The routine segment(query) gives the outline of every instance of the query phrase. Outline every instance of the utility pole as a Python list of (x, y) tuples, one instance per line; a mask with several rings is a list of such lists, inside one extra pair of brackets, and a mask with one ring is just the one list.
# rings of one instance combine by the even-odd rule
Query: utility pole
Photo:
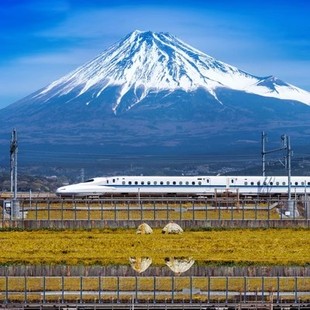
[(18, 218), (19, 218), (20, 214), (19, 209), (19, 204), (17, 200), (17, 155), (18, 151), (17, 134), (16, 129), (13, 129), (12, 134), (10, 149), (10, 163), (11, 183), (11, 219)]
[(81, 174), (80, 179), (81, 177), (81, 182), (84, 182), (85, 176), (85, 172), (84, 168), (81, 168)]
[(282, 143), (282, 147), (280, 148), (267, 151), (266, 150), (265, 144), (267, 139), (267, 134), (264, 132), (262, 132), (262, 173), (265, 177), (266, 173), (265, 167), (266, 161), (265, 155), (271, 153), (286, 150), (285, 163), (285, 167), (287, 171), (288, 181), (288, 210), (292, 215), (293, 213), (293, 217), (298, 216), (297, 210), (294, 206), (294, 201), (292, 201), (291, 196), (291, 163), (292, 151), (290, 143), (290, 137), (286, 135), (285, 134), (281, 136)]
[(262, 132), (262, 175), (265, 176), (266, 174), (266, 167), (265, 169), (266, 161), (266, 155), (265, 144), (267, 140), (267, 134), (264, 132)]
[(298, 216), (297, 211), (295, 207), (294, 202), (291, 198), (291, 158), (293, 153), (291, 148), (290, 141), (290, 137), (286, 135), (283, 135), (281, 138), (283, 141), (284, 148), (286, 149), (285, 166), (287, 170), (288, 182), (288, 212), (289, 210), (290, 214), (293, 214), (293, 217)]
[(266, 150), (265, 144), (267, 140), (267, 134), (264, 132), (262, 132), (262, 153), (261, 151), (262, 157), (262, 175), (265, 176), (266, 176), (266, 167), (265, 169), (266, 161), (266, 154), (268, 154), (280, 151), (287, 149), (286, 143), (286, 139), (283, 143), (284, 139), (283, 137), (287, 137), (286, 135), (282, 135), (281, 138), (283, 145), (284, 143), (283, 147), (267, 151)]

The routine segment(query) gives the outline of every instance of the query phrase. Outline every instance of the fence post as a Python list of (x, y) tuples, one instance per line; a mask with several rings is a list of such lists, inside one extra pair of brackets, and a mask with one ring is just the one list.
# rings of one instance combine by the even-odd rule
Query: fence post
[(47, 302), (46, 301), (46, 277), (44, 274), (43, 279), (43, 303)]
[(80, 276), (80, 303), (84, 302), (83, 301), (83, 276)]
[(171, 303), (174, 303), (174, 295), (175, 283), (175, 279), (173, 275), (172, 277), (171, 281), (172, 279), (171, 286)]
[(154, 298), (153, 303), (156, 303), (156, 276), (153, 276), (153, 290), (154, 288), (153, 295), (154, 293), (153, 298)]
[(229, 289), (228, 284), (228, 276), (226, 276), (226, 284), (225, 282), (226, 286), (225, 284), (226, 296), (225, 295), (226, 298), (226, 305), (228, 302), (228, 287)]
[(179, 204), (179, 220), (182, 221), (182, 203), (180, 199)]
[(190, 276), (190, 303), (192, 303), (193, 291), (193, 283), (192, 276)]
[(244, 303), (246, 303), (246, 298), (247, 300), (246, 296), (247, 298), (247, 278), (245, 275), (244, 280)]
[(296, 275), (294, 278), (294, 292), (295, 290), (294, 294), (295, 298), (295, 303), (299, 302), (298, 301), (298, 279)]
[(143, 215), (144, 217), (143, 207), (144, 201), (140, 199), (140, 218), (142, 222), (144, 218)]
[(263, 304), (265, 297), (264, 299), (265, 291), (264, 276), (262, 276), (262, 302)]
[(103, 206), (102, 199), (100, 199), (100, 218), (102, 222), (103, 220)]
[(138, 302), (138, 278), (139, 277), (135, 276), (135, 301)]
[(50, 201), (48, 201), (48, 225), (50, 229)]
[(120, 301), (120, 278), (121, 277), (117, 276), (117, 303), (121, 302)]
[(61, 295), (62, 299), (62, 303), (64, 303), (64, 277), (62, 274), (61, 281), (61, 291), (62, 297)]
[(209, 275), (208, 277), (208, 293), (207, 291), (208, 299), (208, 303), (210, 303), (210, 299), (211, 287), (210, 288), (211, 284), (211, 280)]
[(127, 216), (128, 222), (130, 219), (130, 213), (129, 202), (127, 199)]
[(278, 275), (277, 277), (277, 303), (279, 303), (280, 297), (280, 279)]
[(87, 199), (86, 198), (87, 210), (88, 212), (87, 213), (88, 227), (91, 228), (90, 225), (90, 217), (91, 219), (90, 213), (91, 209), (90, 211), (90, 201)]
[(99, 274), (98, 279), (98, 302), (101, 303), (101, 293), (102, 289), (101, 284), (101, 277)]
[(64, 222), (63, 224), (64, 216), (64, 202), (62, 198), (61, 203), (61, 216), (62, 228), (64, 228)]
[(24, 278), (24, 302), (26, 305), (27, 301), (27, 275), (25, 275)]
[(5, 303), (8, 303), (9, 298), (8, 294), (9, 296), (9, 286), (8, 288), (9, 284), (8, 281), (8, 277), (6, 274), (5, 281)]
[(155, 222), (156, 219), (156, 208), (155, 199), (153, 202), (153, 218)]
[(192, 219), (195, 220), (195, 202), (193, 198), (192, 199), (192, 217), (193, 215)]
[(77, 218), (77, 209), (75, 197), (73, 197), (74, 207), (74, 219), (76, 222)]
[(242, 221), (246, 220), (245, 219), (245, 206), (243, 202), (242, 207)]
[[(36, 200), (35, 209), (35, 216), (36, 224), (37, 225), (38, 216), (38, 203)], [(36, 228), (38, 227), (36, 226)]]
[(117, 219), (117, 207), (115, 201), (113, 201), (114, 209), (114, 221), (118, 220)]

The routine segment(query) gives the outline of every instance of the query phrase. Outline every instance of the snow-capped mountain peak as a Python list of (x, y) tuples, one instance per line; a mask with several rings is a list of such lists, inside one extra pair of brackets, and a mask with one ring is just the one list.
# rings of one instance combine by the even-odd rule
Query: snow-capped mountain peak
[[(123, 100), (130, 94), (130, 99), (126, 106), (126, 111), (139, 103), (150, 94), (163, 91), (172, 92), (176, 90), (182, 90), (186, 92), (192, 92), (200, 88), (205, 90), (220, 102), (217, 98), (217, 89), (226, 88), (256, 94), (261, 96), (300, 101), (310, 106), (310, 93), (282, 81), (272, 76), (260, 78), (217, 60), (190, 46), (168, 33), (156, 33), (149, 31), (144, 32), (137, 30), (129, 34), (123, 39), (109, 48), (93, 60), (80, 67), (73, 72), (54, 82), (35, 95), (47, 102), (52, 96), (62, 96), (74, 91), (77, 98), (88, 92), (92, 93), (91, 98), (95, 99), (100, 97), (111, 87), (116, 87), (117, 91), (112, 103), (112, 108), (115, 114)], [(93, 100), (89, 100), (86, 104), (90, 104)]]

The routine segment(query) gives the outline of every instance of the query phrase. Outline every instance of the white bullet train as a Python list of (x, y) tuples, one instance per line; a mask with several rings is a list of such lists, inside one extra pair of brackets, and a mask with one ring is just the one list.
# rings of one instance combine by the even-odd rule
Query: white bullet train
[[(211, 195), (217, 192), (219, 193), (227, 191), (235, 192), (252, 195), (257, 194), (284, 194), (288, 193), (288, 176), (112, 176), (110, 177), (97, 177), (81, 183), (64, 186), (57, 189), (56, 194), (60, 196), (83, 196), (121, 194), (151, 194), (200, 195)], [(301, 194), (310, 193), (310, 176), (293, 176), (291, 179), (291, 193)]]

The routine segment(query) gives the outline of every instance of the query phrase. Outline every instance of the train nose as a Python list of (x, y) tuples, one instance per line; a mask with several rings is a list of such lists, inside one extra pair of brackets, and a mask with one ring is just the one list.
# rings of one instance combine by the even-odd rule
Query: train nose
[(66, 192), (66, 187), (64, 186), (56, 189), (56, 194), (61, 194)]

